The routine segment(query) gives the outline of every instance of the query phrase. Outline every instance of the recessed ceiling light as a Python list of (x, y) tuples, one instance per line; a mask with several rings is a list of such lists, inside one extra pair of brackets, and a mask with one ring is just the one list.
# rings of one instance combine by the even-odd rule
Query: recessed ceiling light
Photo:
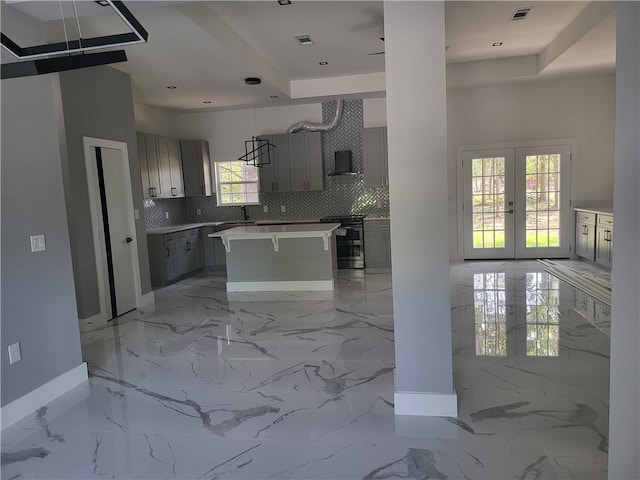
[(289, 0), (278, 0), (279, 5), (283, 6), (287, 5), (291, 5), (291, 1)]
[(165, 87), (168, 89), (176, 89), (179, 87), (172, 85)]
[(326, 61), (321, 61), (320, 60), (319, 65), (324, 65), (322, 66), (327, 65), (328, 65), (328, 62)]
[(494, 47), (498, 47), (503, 45), (503, 42), (495, 42), (491, 45)]
[(203, 101), (203, 104), (210, 104), (213, 102), (211, 101)]
[(270, 98), (275, 99), (273, 98), (278, 98), (278, 95), (270, 95)]
[(314, 43), (309, 34), (301, 34), (299, 35), (295, 35), (294, 37), (300, 44), (301, 45), (305, 46), (309, 45), (313, 45)]

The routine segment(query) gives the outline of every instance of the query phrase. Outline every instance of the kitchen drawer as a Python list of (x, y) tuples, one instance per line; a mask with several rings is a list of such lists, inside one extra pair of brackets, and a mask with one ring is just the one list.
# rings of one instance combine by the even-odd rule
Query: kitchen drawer
[(600, 215), (600, 213), (597, 217), (597, 223), (599, 226), (608, 227), (613, 227), (613, 216), (607, 215)]
[(188, 239), (192, 239), (201, 238), (201, 229), (191, 229), (193, 230), (188, 230), (186, 233)]
[(596, 214), (587, 212), (577, 211), (576, 214), (576, 222), (579, 223), (595, 224), (596, 220)]
[(186, 232), (182, 231), (184, 232), (179, 232), (175, 234), (174, 233), (176, 242), (183, 241), (186, 239)]
[(176, 240), (175, 238), (175, 234), (171, 233), (173, 234), (167, 234), (163, 235), (164, 245), (169, 245), (175, 242)]

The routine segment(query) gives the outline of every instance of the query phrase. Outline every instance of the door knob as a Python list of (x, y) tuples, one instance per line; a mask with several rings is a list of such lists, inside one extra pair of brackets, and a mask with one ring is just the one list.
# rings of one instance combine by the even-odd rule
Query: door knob
[(127, 237), (126, 239), (126, 243), (130, 243), (134, 240), (130, 237)]
[(504, 214), (505, 213), (512, 214), (514, 213), (514, 209), (508, 209), (510, 210), (505, 210)]

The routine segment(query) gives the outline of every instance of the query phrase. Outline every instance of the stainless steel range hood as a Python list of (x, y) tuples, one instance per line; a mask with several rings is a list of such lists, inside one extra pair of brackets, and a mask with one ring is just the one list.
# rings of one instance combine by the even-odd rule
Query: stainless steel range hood
[(335, 152), (335, 169), (334, 173), (329, 174), (330, 176), (353, 175), (359, 175), (360, 173), (354, 171), (353, 166), (352, 158), (352, 154), (351, 150), (342, 150)]

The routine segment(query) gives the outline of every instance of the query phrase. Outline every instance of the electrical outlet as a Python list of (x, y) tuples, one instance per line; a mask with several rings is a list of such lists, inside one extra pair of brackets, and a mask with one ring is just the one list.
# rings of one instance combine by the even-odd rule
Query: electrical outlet
[(263, 206), (263, 211), (264, 213), (268, 213), (268, 206), (266, 205)]
[(43, 233), (39, 235), (30, 235), (31, 252), (34, 252), (45, 251), (46, 249), (45, 237)]
[(286, 207), (285, 205), (281, 205), (281, 207), (280, 208), (282, 213), (285, 213), (286, 211)]
[(197, 216), (201, 216), (201, 209), (197, 208), (199, 209), (196, 209), (196, 214)]
[(21, 355), (20, 346), (19, 342), (17, 342), (13, 344), (8, 346), (9, 360), (9, 364), (13, 364), (21, 360)]
[(169, 219), (169, 212), (165, 212), (165, 218), (168, 219)]

